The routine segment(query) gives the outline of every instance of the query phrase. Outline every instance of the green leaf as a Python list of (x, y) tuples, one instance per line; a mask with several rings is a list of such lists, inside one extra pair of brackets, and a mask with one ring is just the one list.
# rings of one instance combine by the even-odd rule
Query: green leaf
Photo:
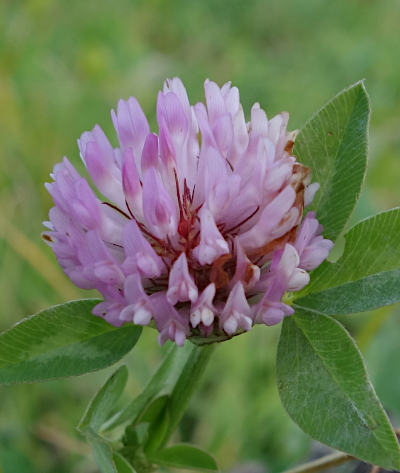
[(139, 422), (148, 422), (150, 425), (147, 434), (147, 440), (145, 444), (145, 451), (148, 452), (156, 451), (162, 443), (162, 442), (165, 437), (169, 424), (169, 412), (168, 408), (169, 396), (165, 395), (157, 398), (148, 406), (138, 421)]
[(136, 473), (135, 469), (133, 467), (122, 455), (116, 452), (114, 452), (114, 454), (113, 459), (118, 473)]
[(128, 378), (128, 371), (126, 366), (121, 366), (110, 376), (106, 382), (96, 394), (90, 403), (78, 427), (78, 430), (83, 431), (90, 427), (92, 429), (96, 432), (98, 432), (103, 424), (107, 419), (110, 412), (115, 406), (123, 391)]
[(148, 437), (148, 424), (139, 424), (134, 426), (130, 425), (125, 429), (125, 433), (122, 439), (123, 446), (120, 452), (133, 466), (138, 472), (148, 472), (152, 470), (147, 456), (144, 451), (144, 445)]
[[(128, 376), (128, 371), (126, 366), (120, 366), (108, 379), (95, 395), (89, 404), (85, 413), (77, 428), (87, 439), (92, 446), (94, 458), (102, 473), (118, 473), (132, 470), (124, 470), (123, 457), (119, 458), (108, 441), (102, 437), (98, 433), (106, 419), (120, 397), (126, 384)], [(116, 467), (119, 463), (120, 468)]]
[(313, 271), (310, 284), (302, 291), (293, 295), (295, 306), (329, 315), (359, 312), (373, 309), (400, 301), (400, 247), (399, 243), (400, 227), (400, 207), (376, 215), (360, 222), (345, 234), (346, 243), (342, 257), (335, 263), (324, 262), (320, 267)]
[(192, 345), (191, 352), (170, 395), (168, 404), (169, 422), (162, 445), (164, 446), (178, 425), (192, 396), (199, 384), (203, 373), (207, 365), (209, 359), (214, 349), (214, 345), (204, 345), (202, 346)]
[[(214, 349), (213, 345), (197, 346), (187, 342), (183, 348), (173, 347), (160, 367), (144, 390), (129, 406), (115, 416), (103, 426), (103, 430), (109, 429), (129, 421), (132, 427), (141, 422), (149, 422), (148, 439), (145, 446), (147, 452), (151, 452), (165, 445), (171, 435), (175, 430), (182, 416), (193, 393), (200, 382), (201, 376)], [(137, 438), (133, 434), (134, 444)], [(132, 444), (128, 440), (127, 445)], [(165, 394), (160, 396), (161, 392)]]
[(163, 395), (153, 400), (145, 409), (140, 417), (136, 423), (147, 422), (151, 423), (156, 421), (166, 408), (169, 399), (169, 395)]
[(204, 471), (218, 471), (218, 467), (213, 457), (199, 448), (189, 445), (179, 444), (159, 451), (151, 456), (150, 460), (155, 463), (161, 465), (174, 468), (180, 468)]
[(93, 398), (88, 407), (77, 429), (84, 434), (92, 446), (94, 458), (102, 473), (130, 473), (135, 472), (134, 468), (130, 464), (123, 456), (113, 450), (111, 445), (106, 439), (99, 435), (99, 431), (104, 423), (107, 419), (111, 410), (115, 407), (115, 404), (119, 399), (125, 387), (128, 376), (128, 369), (123, 365), (118, 368), (107, 380)]
[(101, 369), (111, 365), (120, 359), (134, 347), (141, 333), (141, 328), (133, 325), (127, 325), (117, 328), (109, 324), (102, 319), (91, 314), (91, 310), (100, 301), (96, 300), (79, 300), (52, 307), (25, 319), (7, 331), (0, 334), (0, 383), (9, 383), (43, 381), (71, 376), (75, 376)]
[(396, 436), (368, 378), (365, 366), (359, 351), (349, 334), (338, 322), (327, 316), (299, 311), (293, 316), (284, 320), (277, 356), (277, 376), (279, 393), (283, 404), (288, 413), (301, 429), (315, 439), (367, 462), (389, 469), (400, 469), (400, 452)]
[(114, 453), (110, 443), (98, 435), (90, 428), (85, 431), (85, 435), (92, 447), (94, 460), (102, 473), (119, 473), (114, 462)]
[(164, 438), (166, 437), (170, 421), (168, 408), (166, 407), (163, 412), (159, 415), (158, 419), (151, 423), (148, 430), (148, 438), (144, 446), (144, 451), (149, 454), (158, 450), (162, 446)]
[(127, 407), (118, 412), (103, 426), (103, 430), (110, 430), (118, 426), (129, 422), (135, 424), (142, 413), (146, 408), (159, 394), (170, 392), (180, 374), (192, 348), (191, 344), (187, 343), (181, 349), (174, 344), (168, 354), (158, 369), (144, 389)]
[(143, 447), (146, 452), (151, 452), (158, 449), (164, 437), (168, 427), (169, 421), (168, 405), (169, 395), (164, 395), (154, 399), (148, 406), (145, 407), (145, 408), (137, 419), (126, 429), (125, 433), (124, 444), (132, 449), (135, 449)]
[[(128, 420), (132, 424), (127, 428), (124, 442), (130, 453), (137, 451), (140, 444), (144, 444), (146, 453), (150, 454), (166, 444), (171, 435), (175, 430), (182, 416), (193, 393), (200, 382), (201, 376), (214, 349), (211, 345), (201, 347), (188, 343), (182, 348), (174, 347), (144, 390), (128, 407), (108, 422), (106, 428), (112, 428)], [(142, 431), (138, 431), (137, 425), (143, 423), (150, 423), (144, 440), (139, 441)], [(156, 397), (163, 392), (167, 394)]]
[(367, 137), (370, 107), (368, 97), (362, 82), (358, 82), (337, 95), (308, 121), (297, 136), (293, 152), (300, 162), (310, 167), (313, 174), (313, 181), (320, 183), (320, 188), (315, 197), (311, 209), (316, 211), (318, 219), (324, 225), (324, 236), (334, 241), (344, 227), (357, 202), (366, 169), (367, 155)]

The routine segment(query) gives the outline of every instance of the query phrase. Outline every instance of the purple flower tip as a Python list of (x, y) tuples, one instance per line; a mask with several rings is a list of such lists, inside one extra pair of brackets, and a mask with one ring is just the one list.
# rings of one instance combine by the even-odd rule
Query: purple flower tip
[(294, 311), (281, 300), (287, 291), (298, 291), (309, 283), (309, 271), (317, 267), (328, 255), (333, 243), (321, 236), (322, 228), (312, 211), (302, 219), (304, 207), (310, 203), (319, 186), (311, 181), (310, 169), (297, 162), (292, 150), (296, 133), (287, 131), (288, 113), (282, 113), (270, 119), (257, 103), (252, 108), (250, 121), (246, 123), (237, 88), (228, 83), (221, 87), (208, 80), (204, 81), (206, 104), (190, 105), (185, 88), (178, 78), (166, 81), (157, 101), (158, 135), (151, 132), (146, 118), (136, 98), (120, 100), (116, 110), (110, 113), (121, 147), (114, 149), (98, 124), (78, 140), (81, 156), (94, 184), (105, 199), (101, 201), (67, 159), (55, 166), (52, 183), (45, 185), (56, 203), (50, 211), (49, 229), (43, 235), (68, 277), (78, 286), (85, 289), (97, 289), (105, 298), (92, 312), (116, 326), (128, 322), (147, 326), (152, 320), (159, 331), (159, 343), (171, 340), (182, 346), (187, 337), (231, 336), (250, 329), (256, 323), (274, 325)]

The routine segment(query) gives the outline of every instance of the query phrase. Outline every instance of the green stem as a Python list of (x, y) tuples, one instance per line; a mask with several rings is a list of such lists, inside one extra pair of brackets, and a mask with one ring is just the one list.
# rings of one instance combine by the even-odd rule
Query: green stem
[(183, 369), (171, 393), (168, 405), (169, 423), (162, 442), (162, 447), (166, 444), (173, 433), (176, 429), (183, 415), (192, 396), (198, 387), (208, 362), (215, 348), (215, 344), (211, 345), (193, 346)]
[(134, 424), (143, 412), (150, 402), (166, 388), (170, 385), (174, 386), (191, 352), (189, 347), (180, 348), (174, 345), (164, 359), (158, 369), (149, 381), (143, 391), (123, 409), (117, 413), (102, 426), (102, 431), (111, 430), (122, 424), (130, 423)]
[(316, 473), (331, 467), (340, 465), (348, 461), (355, 459), (354, 457), (342, 452), (338, 452), (332, 454), (310, 462), (304, 464), (289, 470), (287, 470), (283, 473)]

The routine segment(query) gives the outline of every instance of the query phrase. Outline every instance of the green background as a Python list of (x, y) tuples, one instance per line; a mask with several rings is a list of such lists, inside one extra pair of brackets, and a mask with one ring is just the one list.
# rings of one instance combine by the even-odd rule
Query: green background
[[(52, 253), (40, 240), (42, 224), (52, 203), (43, 186), (54, 164), (66, 154), (76, 166), (81, 166), (75, 139), (98, 122), (116, 143), (109, 113), (119, 98), (137, 97), (153, 125), (155, 121), (155, 98), (164, 78), (177, 75), (185, 82), (192, 104), (203, 98), (203, 80), (208, 77), (221, 84), (229, 80), (239, 87), (247, 117), (252, 103), (259, 101), (270, 117), (284, 109), (291, 113), (290, 128), (297, 128), (326, 101), (349, 84), (365, 77), (373, 108), (367, 181), (352, 221), (400, 204), (400, 77), (399, 46), (400, 2), (396, 0), (297, 0), (267, 1), (257, 0), (97, 1), (1, 0), (0, 5), (0, 329), (4, 329), (25, 316), (53, 304), (90, 295), (74, 287), (57, 267)], [(250, 461), (259, 463), (254, 467), (274, 472), (299, 463), (325, 450), (309, 441), (287, 417), (280, 404), (275, 383), (274, 362), (279, 328), (260, 327), (219, 347), (210, 364), (202, 387), (181, 424), (180, 438), (210, 449), (225, 470)], [(4, 473), (88, 473), (96, 471), (82, 437), (73, 430), (90, 398), (107, 374), (102, 372), (71, 380), (0, 388), (0, 464)], [(393, 308), (340, 318), (356, 337), (366, 357), (378, 391), (395, 424), (400, 425), (399, 314)], [(136, 394), (163, 355), (152, 330), (147, 330), (127, 361), (131, 375), (125, 399)]]

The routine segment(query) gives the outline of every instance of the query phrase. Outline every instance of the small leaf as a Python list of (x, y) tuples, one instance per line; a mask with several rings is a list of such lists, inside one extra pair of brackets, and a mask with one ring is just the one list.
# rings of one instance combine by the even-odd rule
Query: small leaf
[(169, 424), (169, 412), (168, 408), (169, 398), (167, 394), (154, 400), (147, 408), (138, 422), (148, 422), (150, 425), (147, 434), (148, 439), (145, 444), (145, 451), (148, 452), (156, 451), (162, 443), (167, 431)]
[(206, 471), (218, 471), (218, 467), (213, 457), (204, 451), (194, 446), (182, 444), (179, 444), (159, 451), (151, 456), (150, 460), (155, 463), (161, 465), (174, 468), (179, 468)]
[(295, 306), (320, 312), (329, 315), (345, 314), (370, 310), (400, 301), (400, 247), (399, 243), (400, 225), (400, 207), (373, 216), (358, 223), (345, 234), (346, 243), (342, 257), (335, 263), (325, 262), (313, 272), (310, 284), (302, 291), (294, 295)]
[(337, 95), (306, 123), (297, 136), (293, 152), (300, 162), (310, 167), (313, 174), (313, 181), (319, 183), (320, 187), (310, 208), (316, 211), (318, 219), (324, 225), (324, 236), (334, 241), (344, 227), (357, 202), (366, 169), (367, 155), (367, 135), (370, 109), (368, 97), (362, 82), (358, 82)]
[(87, 409), (81, 421), (78, 426), (78, 430), (84, 435), (92, 446), (94, 458), (102, 473), (121, 473), (135, 471), (127, 469), (130, 466), (123, 457), (114, 452), (109, 442), (99, 435), (99, 430), (108, 417), (110, 412), (114, 407), (121, 395), (127, 382), (128, 374), (127, 368), (123, 365), (118, 368), (108, 379), (95, 395), (89, 404)]
[(110, 444), (104, 439), (98, 435), (93, 431), (93, 430), (89, 429), (85, 431), (85, 435), (92, 447), (94, 460), (102, 473), (118, 473), (116, 466), (114, 462), (114, 453), (112, 448)]
[(214, 350), (214, 345), (204, 345), (202, 346), (192, 345), (191, 352), (170, 395), (168, 403), (169, 423), (162, 445), (165, 445), (168, 440), (177, 427), (190, 400), (193, 393), (200, 383), (201, 377), (206, 367), (210, 357)]
[(138, 472), (148, 472), (152, 470), (148, 459), (144, 451), (144, 444), (148, 438), (148, 424), (139, 424), (135, 426), (129, 426), (125, 429), (125, 433), (122, 439), (123, 446), (120, 452), (133, 466)]
[(90, 427), (92, 429), (96, 432), (98, 432), (119, 399), (123, 391), (127, 381), (128, 375), (127, 367), (123, 365), (116, 370), (96, 394), (90, 403), (78, 427), (78, 430), (83, 431)]
[(187, 343), (184, 347), (180, 348), (174, 345), (158, 369), (144, 389), (130, 404), (116, 414), (103, 426), (103, 430), (110, 430), (122, 424), (131, 423), (135, 424), (142, 413), (151, 402), (161, 393), (167, 393), (171, 390), (180, 374), (187, 359), (191, 352), (192, 346)]
[(141, 333), (141, 328), (133, 325), (127, 325), (117, 328), (90, 313), (98, 300), (80, 300), (52, 307), (25, 319), (7, 331), (0, 334), (0, 383), (12, 383), (42, 381), (78, 375), (102, 369), (113, 364), (120, 359), (134, 347)]
[(124, 444), (134, 450), (135, 449), (143, 447), (146, 452), (154, 451), (158, 449), (164, 437), (168, 427), (169, 421), (169, 415), (167, 406), (169, 398), (169, 395), (163, 395), (153, 400), (144, 410), (134, 423), (131, 424), (125, 431)]
[(114, 454), (113, 459), (118, 473), (136, 473), (135, 469), (133, 467), (122, 455), (116, 452), (114, 452)]
[(168, 408), (166, 407), (163, 412), (159, 415), (158, 419), (151, 423), (148, 430), (148, 438), (144, 446), (144, 450), (146, 454), (150, 454), (158, 450), (162, 445), (167, 433), (170, 421)]
[(137, 423), (146, 422), (152, 423), (152, 422), (156, 421), (165, 409), (169, 399), (169, 395), (163, 395), (153, 400), (146, 408), (141, 415), (137, 421)]
[(279, 394), (285, 409), (302, 430), (317, 440), (367, 462), (389, 469), (400, 469), (400, 452), (396, 436), (368, 378), (362, 357), (353, 340), (342, 326), (335, 320), (327, 316), (299, 311), (293, 316), (284, 320), (277, 358), (277, 374)]

